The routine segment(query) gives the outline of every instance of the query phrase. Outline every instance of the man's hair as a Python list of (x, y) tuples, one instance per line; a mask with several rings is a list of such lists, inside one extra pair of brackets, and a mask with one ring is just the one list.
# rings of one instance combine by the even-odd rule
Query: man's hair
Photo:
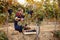
[(20, 11), (24, 9), (20, 8), (17, 10)]
[(18, 8), (18, 12), (19, 11), (23, 10), (24, 13), (26, 11), (22, 8)]

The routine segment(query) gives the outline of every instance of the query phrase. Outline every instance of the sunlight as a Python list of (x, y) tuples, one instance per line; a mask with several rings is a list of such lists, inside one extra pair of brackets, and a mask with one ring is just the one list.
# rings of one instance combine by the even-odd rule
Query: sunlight
[[(26, 0), (16, 0), (21, 4), (25, 4), (26, 2)], [(33, 0), (37, 2), (39, 1), (40, 2), (42, 0)]]
[(39, 2), (42, 0), (35, 0), (33, 1)]
[(21, 4), (25, 4), (26, 1), (24, 0), (16, 0)]

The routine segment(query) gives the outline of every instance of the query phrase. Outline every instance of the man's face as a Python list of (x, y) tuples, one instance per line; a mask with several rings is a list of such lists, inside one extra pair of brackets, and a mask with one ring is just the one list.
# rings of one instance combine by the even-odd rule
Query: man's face
[(23, 10), (22, 9), (18, 12), (21, 14), (23, 14)]

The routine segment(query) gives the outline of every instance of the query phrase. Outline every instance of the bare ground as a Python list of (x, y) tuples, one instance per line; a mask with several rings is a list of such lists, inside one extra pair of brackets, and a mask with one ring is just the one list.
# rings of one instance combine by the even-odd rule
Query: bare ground
[[(54, 23), (48, 22), (50, 23), (44, 22), (42, 22), (40, 26), (40, 29), (39, 40), (59, 40), (55, 38), (54, 39), (52, 31), (57, 30), (59, 30), (60, 28), (60, 24), (57, 23), (57, 25)], [(9, 39), (10, 40), (36, 40), (36, 35), (25, 35), (22, 33), (17, 32), (19, 31), (14, 30), (14, 24), (12, 23), (8, 23), (7, 25), (3, 25), (3, 26), (2, 30), (3, 28), (3, 32), (4, 30), (7, 35)], [(33, 29), (33, 25), (31, 25), (32, 27)]]

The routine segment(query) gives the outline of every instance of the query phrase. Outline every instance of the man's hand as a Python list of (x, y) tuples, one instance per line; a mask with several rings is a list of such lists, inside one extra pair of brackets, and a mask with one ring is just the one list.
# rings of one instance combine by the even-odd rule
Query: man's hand
[(16, 21), (20, 20), (20, 18), (16, 17), (15, 19)]
[(24, 18), (19, 19), (22, 21), (24, 21)]

